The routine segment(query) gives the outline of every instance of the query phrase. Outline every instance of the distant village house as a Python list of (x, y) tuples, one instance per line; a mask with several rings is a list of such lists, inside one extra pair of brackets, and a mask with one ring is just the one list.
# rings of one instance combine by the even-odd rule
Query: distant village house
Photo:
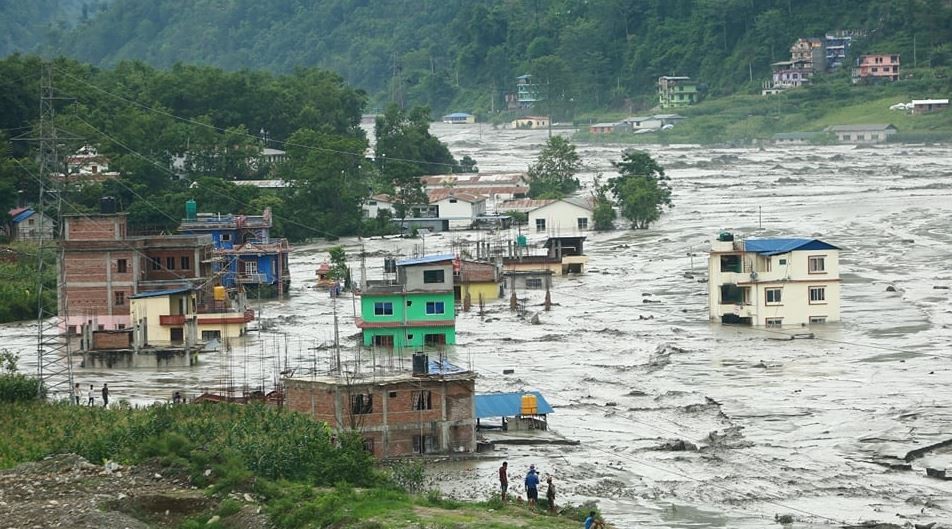
[(873, 144), (886, 142), (890, 136), (898, 132), (897, 128), (890, 124), (860, 124), (858, 125), (837, 125), (826, 128), (825, 131), (834, 134), (839, 143), (850, 144)]

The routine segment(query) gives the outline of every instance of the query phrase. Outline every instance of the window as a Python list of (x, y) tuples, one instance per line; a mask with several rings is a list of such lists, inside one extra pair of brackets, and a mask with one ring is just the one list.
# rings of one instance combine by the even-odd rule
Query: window
[(167, 257), (166, 260), (166, 268), (169, 270), (174, 270), (175, 268), (175, 258), (173, 257)]
[(546, 221), (545, 219), (537, 218), (535, 221), (536, 231), (539, 232), (544, 232), (546, 228)]
[(423, 273), (423, 280), (424, 284), (445, 283), (444, 270), (425, 270)]
[(156, 271), (161, 269), (161, 263), (159, 258), (155, 257), (151, 257), (149, 258), (150, 264), (150, 266), (153, 271)]
[(377, 205), (377, 201), (373, 200), (369, 200), (368, 202), (367, 200), (367, 205), (370, 206), (375, 206)]
[(203, 330), (201, 337), (203, 341), (220, 340), (221, 336), (221, 331), (217, 330)]
[(411, 399), (411, 403), (412, 409), (416, 411), (423, 410), (432, 410), (432, 398), (431, 391), (413, 391)]
[(377, 335), (373, 337), (373, 346), (378, 347), (392, 348), (394, 345), (394, 337), (391, 335)]
[(809, 273), (825, 273), (825, 256), (811, 256), (808, 260), (808, 269)]
[(825, 303), (825, 286), (818, 286), (816, 287), (809, 287), (809, 299), (811, 304), (818, 304)]
[(230, 242), (231, 240), (231, 234), (228, 234), (226, 233), (221, 235), (221, 241), (226, 242)]
[(393, 306), (392, 302), (376, 302), (374, 305), (374, 315), (378, 316), (382, 316), (393, 315)]
[(117, 262), (117, 272), (120, 273), (126, 273), (127, 271), (127, 260), (125, 259), (118, 259)]
[(456, 204), (454, 203), (458, 203), (458, 200), (454, 198), (450, 198), (452, 199), (449, 199), (449, 203)]
[(587, 230), (588, 228), (588, 218), (584, 217), (580, 218), (577, 218), (577, 226), (579, 230)]
[(525, 283), (527, 289), (542, 289), (543, 283), (542, 278), (526, 278)]
[(809, 319), (809, 323), (812, 324), (825, 324), (827, 320), (827, 316), (811, 316)]
[(780, 304), (782, 300), (782, 288), (765, 288), (765, 298), (767, 304)]
[(369, 414), (373, 412), (372, 394), (359, 394), (351, 396), (351, 403), (352, 413), (356, 415), (363, 414)]
[(766, 318), (765, 323), (767, 327), (781, 327), (782, 325), (782, 318)]
[(125, 292), (123, 291), (116, 291), (118, 292), (114, 292), (114, 305), (117, 306), (121, 306), (125, 304)]
[(787, 259), (785, 258), (783, 258), (778, 260), (778, 264), (781, 266), (783, 266), (787, 265)]
[(446, 338), (445, 334), (424, 334), (424, 345), (432, 347), (444, 345), (446, 344)]
[(425, 453), (432, 452), (434, 448), (434, 439), (432, 435), (414, 435), (413, 440), (413, 449), (414, 453), (424, 454)]
[(32, 226), (35, 225), (35, 219), (32, 219), (32, 218), (28, 220), (28, 225)]
[(389, 398), (396, 398), (397, 396), (397, 391), (389, 391)]
[(187, 256), (182, 256), (180, 259), (180, 268), (184, 270), (186, 270), (190, 269), (190, 258)]
[(117, 324), (117, 329), (120, 330), (124, 330), (126, 327), (126, 325), (124, 324)]
[(371, 454), (375, 453), (374, 452), (374, 439), (370, 437), (366, 437), (362, 439), (362, 443), (363, 449)]
[(445, 310), (444, 302), (440, 301), (434, 301), (432, 302), (426, 302), (426, 314), (430, 315), (439, 314), (444, 314)]
[(255, 261), (248, 261), (244, 263), (245, 273), (251, 275), (258, 273), (258, 263)]
[(720, 258), (720, 272), (733, 272), (738, 273), (742, 271), (740, 255), (733, 254), (735, 255), (722, 255)]

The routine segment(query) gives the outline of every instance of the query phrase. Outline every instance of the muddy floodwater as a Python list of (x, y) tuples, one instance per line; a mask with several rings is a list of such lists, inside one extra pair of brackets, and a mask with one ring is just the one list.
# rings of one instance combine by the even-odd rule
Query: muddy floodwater
[[(952, 521), (952, 482), (926, 477), (925, 466), (952, 469), (952, 452), (932, 451), (912, 460), (910, 469), (894, 468), (909, 451), (952, 438), (952, 304), (952, 147), (918, 145), (715, 149), (694, 146), (646, 147), (670, 175), (675, 207), (649, 230), (589, 234), (586, 246), (590, 266), (584, 276), (557, 278), (551, 295), (555, 305), (535, 326), (511, 313), (504, 301), (459, 316), (455, 360), (478, 371), (477, 391), (539, 390), (557, 410), (549, 419), (552, 430), (582, 443), (578, 446), (518, 447), (497, 450), (498, 459), (447, 462), (429, 467), (437, 487), (459, 497), (481, 497), (495, 488), (495, 470), (504, 458), (515, 477), (533, 464), (555, 477), (561, 501), (597, 500), (608, 519), (619, 527), (694, 528), (776, 528), (775, 515), (792, 515), (795, 527), (827, 527), (869, 519), (902, 524)], [(817, 237), (841, 247), (842, 322), (813, 327), (814, 339), (784, 340), (799, 329), (762, 330), (709, 323), (707, 314), (706, 255), (709, 239), (725, 228), (741, 236)], [(329, 354), (334, 309), (327, 294), (314, 289), (314, 268), (326, 255), (327, 243), (297, 246), (291, 254), (292, 290), (288, 300), (255, 302), (270, 331), (250, 336), (229, 353), (206, 353), (195, 368), (174, 370), (75, 370), (79, 383), (109, 384), (114, 397), (142, 403), (168, 399), (174, 389), (195, 392), (228, 384), (271, 385), (282, 368), (302, 372)], [(546, 139), (546, 131), (494, 130), (486, 125), (432, 126), (457, 157), (472, 155), (483, 172), (525, 169)], [(411, 240), (341, 240), (351, 256), (365, 248), (369, 277), (379, 277), (386, 253), (407, 255), (422, 244), (428, 252), (451, 249), (454, 243), (487, 236), (476, 232), (455, 232)], [(597, 171), (609, 178), (624, 145), (578, 146), (588, 168), (581, 181), (588, 185)], [(0, 326), (4, 346), (20, 350), (23, 370), (34, 369), (32, 323)], [(336, 301), (344, 350), (356, 344), (352, 299)], [(670, 450), (673, 440), (690, 441), (698, 450)], [(532, 306), (542, 301), (538, 292), (520, 292)]]

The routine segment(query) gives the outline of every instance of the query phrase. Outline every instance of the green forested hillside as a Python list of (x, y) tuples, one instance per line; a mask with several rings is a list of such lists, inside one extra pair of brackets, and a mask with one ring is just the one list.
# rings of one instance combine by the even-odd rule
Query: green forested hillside
[(498, 109), (517, 74), (534, 73), (548, 82), (557, 113), (623, 106), (628, 101), (648, 103), (657, 76), (664, 74), (690, 75), (703, 81), (714, 96), (755, 88), (769, 71), (769, 63), (789, 57), (788, 47), (799, 36), (821, 36), (827, 31), (854, 30), (868, 35), (854, 45), (854, 53), (876, 50), (902, 53), (904, 64), (952, 62), (952, 4), (947, 0), (596, 0), (269, 0), (113, 0), (109, 7), (74, 29), (61, 29), (37, 38), (35, 44), (47, 52), (65, 54), (106, 66), (133, 57), (164, 68), (178, 62), (211, 64), (229, 69), (260, 68), (286, 72), (302, 66), (318, 66), (338, 72), (348, 83), (366, 90), (376, 105), (394, 99), (407, 105), (426, 103), (436, 111), (489, 109), (492, 94)]
[(110, 0), (0, 0), (0, 57), (16, 51), (23, 51), (35, 48), (47, 39), (64, 32), (75, 26), (89, 21), (105, 8)]

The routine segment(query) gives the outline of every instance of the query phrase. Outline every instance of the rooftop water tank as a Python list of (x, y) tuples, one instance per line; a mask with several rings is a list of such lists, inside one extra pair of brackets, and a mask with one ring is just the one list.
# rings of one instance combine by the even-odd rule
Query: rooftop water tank
[(417, 352), (412, 355), (412, 373), (414, 376), (427, 375), (428, 373), (428, 356), (421, 352)]
[(734, 241), (734, 237), (732, 233), (725, 231), (719, 233), (718, 237), (718, 241), (725, 242), (730, 242)]
[(521, 415), (536, 415), (538, 412), (537, 397), (533, 394), (524, 394), (521, 398)]
[(195, 220), (197, 217), (197, 202), (193, 199), (187, 200), (185, 205), (186, 213), (186, 220)]
[(215, 301), (220, 302), (224, 302), (227, 298), (227, 293), (225, 287), (220, 285), (214, 287), (213, 292), (213, 296)]
[(116, 201), (114, 197), (110, 196), (105, 196), (100, 199), (100, 213), (105, 214), (113, 214), (117, 212), (116, 205)]
[(527, 247), (527, 237), (521, 234), (516, 237), (516, 243), (518, 247)]

